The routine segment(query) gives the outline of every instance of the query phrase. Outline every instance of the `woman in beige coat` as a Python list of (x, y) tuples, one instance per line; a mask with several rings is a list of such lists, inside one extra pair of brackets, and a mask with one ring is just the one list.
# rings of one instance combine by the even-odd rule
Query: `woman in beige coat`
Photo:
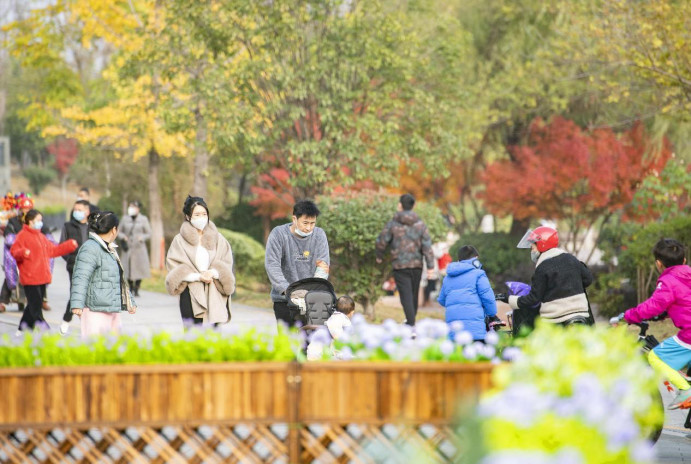
[(207, 206), (202, 198), (188, 196), (183, 207), (185, 218), (179, 234), (175, 236), (168, 251), (166, 262), (168, 273), (166, 280), (167, 291), (172, 295), (180, 295), (180, 311), (184, 322), (197, 324), (208, 323), (216, 324), (230, 322), (230, 298), (235, 289), (235, 278), (233, 272), (233, 257), (230, 245), (209, 219)]

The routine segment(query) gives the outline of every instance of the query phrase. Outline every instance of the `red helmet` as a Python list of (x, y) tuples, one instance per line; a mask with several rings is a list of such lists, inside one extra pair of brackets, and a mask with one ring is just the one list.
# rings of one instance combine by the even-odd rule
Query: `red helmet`
[(546, 226), (541, 226), (534, 229), (529, 229), (517, 245), (518, 248), (531, 248), (531, 244), (536, 244), (537, 250), (541, 253), (553, 248), (556, 248), (559, 244), (558, 234), (556, 229)]
[(24, 199), (20, 199), (17, 205), (17, 208), (22, 209), (31, 209), (35, 206), (34, 205), (33, 199), (29, 198), (22, 198)]

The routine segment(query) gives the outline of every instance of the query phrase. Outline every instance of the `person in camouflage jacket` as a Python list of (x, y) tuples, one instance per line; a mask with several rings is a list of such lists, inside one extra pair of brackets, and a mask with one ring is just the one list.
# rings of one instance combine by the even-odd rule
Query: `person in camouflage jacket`
[(376, 241), (376, 261), (381, 264), (386, 249), (390, 244), (392, 259), (393, 273), (400, 299), (406, 318), (406, 323), (412, 326), (415, 325), (415, 320), (418, 308), (419, 292), (423, 263), (423, 255), (427, 265), (428, 273), (434, 273), (434, 258), (430, 236), (426, 225), (412, 209), (415, 203), (415, 198), (409, 194), (405, 194), (400, 197), (397, 211), (392, 220), (388, 222)]

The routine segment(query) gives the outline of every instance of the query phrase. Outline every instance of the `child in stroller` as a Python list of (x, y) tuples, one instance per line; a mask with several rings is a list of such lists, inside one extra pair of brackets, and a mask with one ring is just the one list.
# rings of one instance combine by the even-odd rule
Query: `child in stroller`
[(311, 277), (294, 282), (288, 287), (285, 292), (288, 299), (288, 308), (291, 313), (291, 317), (302, 324), (303, 329), (312, 330), (317, 327), (324, 325), (334, 311), (336, 304), (336, 295), (332, 284), (328, 281), (322, 278), (316, 277)]
[[(306, 354), (307, 360), (317, 360), (323, 357), (324, 350), (328, 345), (331, 350), (333, 347), (333, 340), (339, 339), (343, 334), (346, 328), (351, 326), (351, 319), (355, 312), (355, 305), (353, 300), (350, 296), (344, 295), (337, 300), (336, 309), (325, 323), (326, 329), (318, 328), (315, 330), (310, 338), (310, 342), (306, 350)], [(332, 352), (333, 357), (338, 358), (338, 353)]]

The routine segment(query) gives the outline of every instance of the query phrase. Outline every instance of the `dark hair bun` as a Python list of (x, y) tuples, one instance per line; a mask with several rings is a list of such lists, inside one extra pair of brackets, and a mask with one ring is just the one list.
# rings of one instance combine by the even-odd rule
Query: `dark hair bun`
[(208, 216), (209, 212), (208, 207), (205, 202), (203, 198), (199, 197), (193, 197), (188, 195), (183, 206), (182, 213), (187, 217), (191, 217), (195, 207), (198, 206), (202, 206), (206, 211)]
[(111, 211), (99, 211), (89, 215), (88, 220), (89, 229), (97, 234), (104, 234), (108, 232), (119, 225), (119, 218)]

